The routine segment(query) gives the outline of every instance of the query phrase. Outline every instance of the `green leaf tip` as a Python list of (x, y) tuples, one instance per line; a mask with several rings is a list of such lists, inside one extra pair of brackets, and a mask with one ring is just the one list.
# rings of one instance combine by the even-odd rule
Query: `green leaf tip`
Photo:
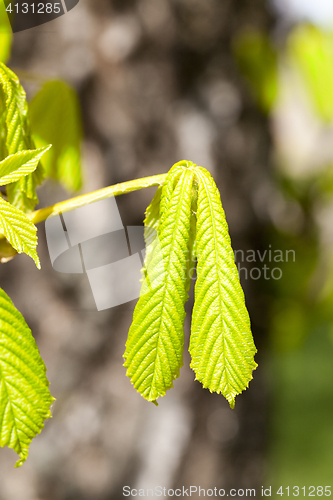
[(33, 438), (42, 431), (45, 420), (51, 417), (50, 407), (55, 400), (51, 395), (49, 389), (49, 383), (46, 377), (46, 369), (33, 336), (23, 317), (15, 307), (4, 291), (0, 289), (0, 447), (7, 446), (15, 450), (20, 457), (15, 467), (20, 467), (28, 457), (29, 446)]
[(32, 150), (24, 150), (14, 154), (10, 155), (0, 162), (0, 186), (6, 185), (19, 180), (21, 178), (35, 171), (41, 158), (51, 147), (49, 144), (48, 146)]
[(233, 409), (235, 405), (235, 397), (247, 388), (257, 364), (253, 361), (256, 350), (252, 336), (249, 317), (235, 262), (227, 224), (216, 184), (208, 171), (192, 162), (184, 160), (175, 164), (170, 170), (163, 186), (159, 187), (146, 213), (145, 226), (146, 253), (140, 297), (135, 309), (124, 356), (127, 373), (138, 392), (149, 401), (154, 401), (172, 387), (183, 363), (185, 304), (187, 299), (196, 259), (197, 263), (197, 275), (190, 341), (191, 367), (195, 373), (195, 379), (212, 392), (222, 393)]

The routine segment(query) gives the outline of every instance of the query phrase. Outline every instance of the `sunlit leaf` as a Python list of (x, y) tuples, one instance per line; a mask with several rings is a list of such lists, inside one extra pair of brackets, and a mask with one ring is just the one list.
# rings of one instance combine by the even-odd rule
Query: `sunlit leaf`
[[(184, 328), (185, 311), (184, 306), (187, 296), (185, 288), (187, 262), (189, 254), (189, 246), (191, 222), (191, 201), (194, 176), (192, 170), (171, 171), (162, 190), (157, 235), (152, 244), (153, 248), (146, 259), (147, 280), (144, 280), (140, 298), (134, 312), (133, 321), (126, 344), (125, 363), (127, 373), (136, 389), (149, 401), (154, 401), (159, 397), (163, 396), (173, 384), (173, 380), (179, 376), (179, 370), (183, 362)], [(146, 223), (152, 221), (156, 229), (156, 196), (147, 211)]]
[(36, 169), (41, 158), (44, 154), (52, 146), (48, 145), (50, 146), (36, 150), (25, 150), (14, 154), (9, 156), (0, 162), (0, 185), (5, 185), (14, 182), (18, 180), (22, 177), (27, 175), (31, 173)]
[(197, 257), (197, 279), (195, 289), (195, 300), (192, 318), (190, 345), (190, 352), (192, 359), (191, 366), (195, 372), (197, 380), (212, 391), (222, 393), (233, 408), (235, 396), (244, 390), (252, 378), (252, 372), (257, 366), (253, 359), (256, 351), (251, 332), (249, 316), (245, 304), (243, 291), (241, 287), (232, 249), (227, 225), (218, 190), (210, 174), (204, 169), (197, 166), (195, 170), (198, 184), (196, 251)]
[[(28, 116), (28, 107), (25, 93), (16, 75), (8, 68), (4, 64), (0, 63), (0, 161), (8, 156), (24, 150), (36, 149), (31, 137)], [(16, 182), (10, 184), (7, 188), (8, 201), (25, 212), (32, 211), (38, 202), (38, 198), (36, 192), (36, 186), (42, 182), (44, 175), (43, 169), (40, 162), (38, 166), (32, 173), (21, 178)]]

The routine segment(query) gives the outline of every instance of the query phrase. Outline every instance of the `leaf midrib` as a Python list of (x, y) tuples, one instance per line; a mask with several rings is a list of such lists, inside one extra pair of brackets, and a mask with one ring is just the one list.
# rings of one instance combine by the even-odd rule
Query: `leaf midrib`
[[(182, 182), (182, 185), (181, 195), (180, 195), (178, 204), (177, 205), (177, 215), (174, 219), (172, 238), (170, 245), (171, 251), (168, 255), (168, 264), (167, 269), (165, 272), (166, 278), (163, 291), (162, 300), (162, 312), (159, 323), (159, 329), (163, 323), (164, 309), (164, 305), (167, 287), (167, 283), (169, 279), (169, 271), (171, 263), (171, 257), (174, 253), (174, 246), (173, 244), (175, 240), (175, 233), (178, 231), (173, 229), (177, 226), (177, 222), (179, 219), (179, 212), (180, 212), (184, 195), (186, 186), (186, 182), (181, 181), (183, 176), (185, 180), (187, 171), (185, 169), (184, 172), (181, 176), (177, 183)], [(156, 370), (154, 369), (153, 378), (149, 392), (149, 396), (150, 398), (154, 386)], [(157, 341), (156, 352), (154, 359), (154, 368), (156, 361), (158, 354), (158, 346), (160, 339), (160, 333), (158, 333), (158, 337)], [(167, 215), (169, 208), (169, 206), (165, 214)], [(162, 371), (163, 381), (164, 381), (164, 375)], [(164, 388), (167, 385), (164, 383)], [(193, 173), (192, 178), (193, 180)]]
[[(213, 215), (213, 211), (210, 196), (209, 191), (206, 185), (204, 175), (203, 177), (199, 169), (196, 172), (200, 179), (205, 189), (206, 193), (206, 197), (208, 200), (209, 205), (211, 222), (213, 232), (214, 240), (213, 239), (214, 245), (214, 249), (216, 262), (215, 266), (217, 269), (218, 280), (219, 292), (219, 296), (221, 307), (221, 317), (223, 325), (222, 326), (222, 330), (224, 325), (224, 321), (222, 317), (222, 310), (224, 306), (222, 299), (222, 289), (220, 271), (218, 264), (217, 242), (216, 233), (215, 220)], [(223, 345), (224, 343), (224, 336), (223, 338)]]
[[(222, 287), (220, 271), (218, 264), (217, 242), (216, 231), (215, 219), (213, 215), (213, 211), (210, 194), (207, 186), (205, 181), (205, 177), (201, 173), (199, 169), (196, 172), (201, 181), (206, 193), (206, 197), (208, 201), (209, 205), (210, 215), (212, 224), (212, 228), (214, 239), (213, 239), (216, 262), (217, 274), (218, 280), (219, 296), (219, 300), (221, 307), (221, 325), (222, 347), (222, 353), (224, 361), (224, 367), (221, 373), (220, 378), (220, 386), (224, 372), (226, 380), (226, 386), (229, 386), (228, 392), (230, 392), (230, 388), (233, 388), (226, 365), (226, 358), (224, 354), (225, 350), (225, 322), (223, 318), (222, 312), (224, 308), (224, 304), (222, 300), (223, 287)], [(212, 352), (218, 338), (218, 336), (213, 343), (212, 347), (210, 352)], [(198, 370), (202, 367), (200, 362)], [(210, 379), (212, 378), (210, 375)]]

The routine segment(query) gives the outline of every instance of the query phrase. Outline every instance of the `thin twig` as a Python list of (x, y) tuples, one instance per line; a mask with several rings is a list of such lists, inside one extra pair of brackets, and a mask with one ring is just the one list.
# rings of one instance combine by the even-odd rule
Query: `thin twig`
[(111, 197), (116, 196), (134, 191), (145, 188), (161, 185), (164, 183), (167, 173), (129, 181), (104, 188), (97, 191), (76, 197), (70, 199), (45, 208), (40, 209), (29, 214), (27, 214), (33, 223), (38, 223), (56, 215), (67, 212), (94, 202), (99, 201)]

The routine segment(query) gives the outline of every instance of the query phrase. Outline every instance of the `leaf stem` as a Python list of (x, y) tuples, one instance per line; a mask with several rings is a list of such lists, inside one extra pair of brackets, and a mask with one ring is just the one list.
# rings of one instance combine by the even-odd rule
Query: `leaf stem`
[(121, 183), (98, 190), (94, 192), (75, 197), (48, 207), (37, 210), (27, 215), (31, 220), (35, 224), (45, 220), (49, 217), (55, 216), (61, 213), (64, 213), (97, 201), (127, 193), (141, 189), (161, 185), (164, 183), (167, 174), (157, 175), (133, 180)]

